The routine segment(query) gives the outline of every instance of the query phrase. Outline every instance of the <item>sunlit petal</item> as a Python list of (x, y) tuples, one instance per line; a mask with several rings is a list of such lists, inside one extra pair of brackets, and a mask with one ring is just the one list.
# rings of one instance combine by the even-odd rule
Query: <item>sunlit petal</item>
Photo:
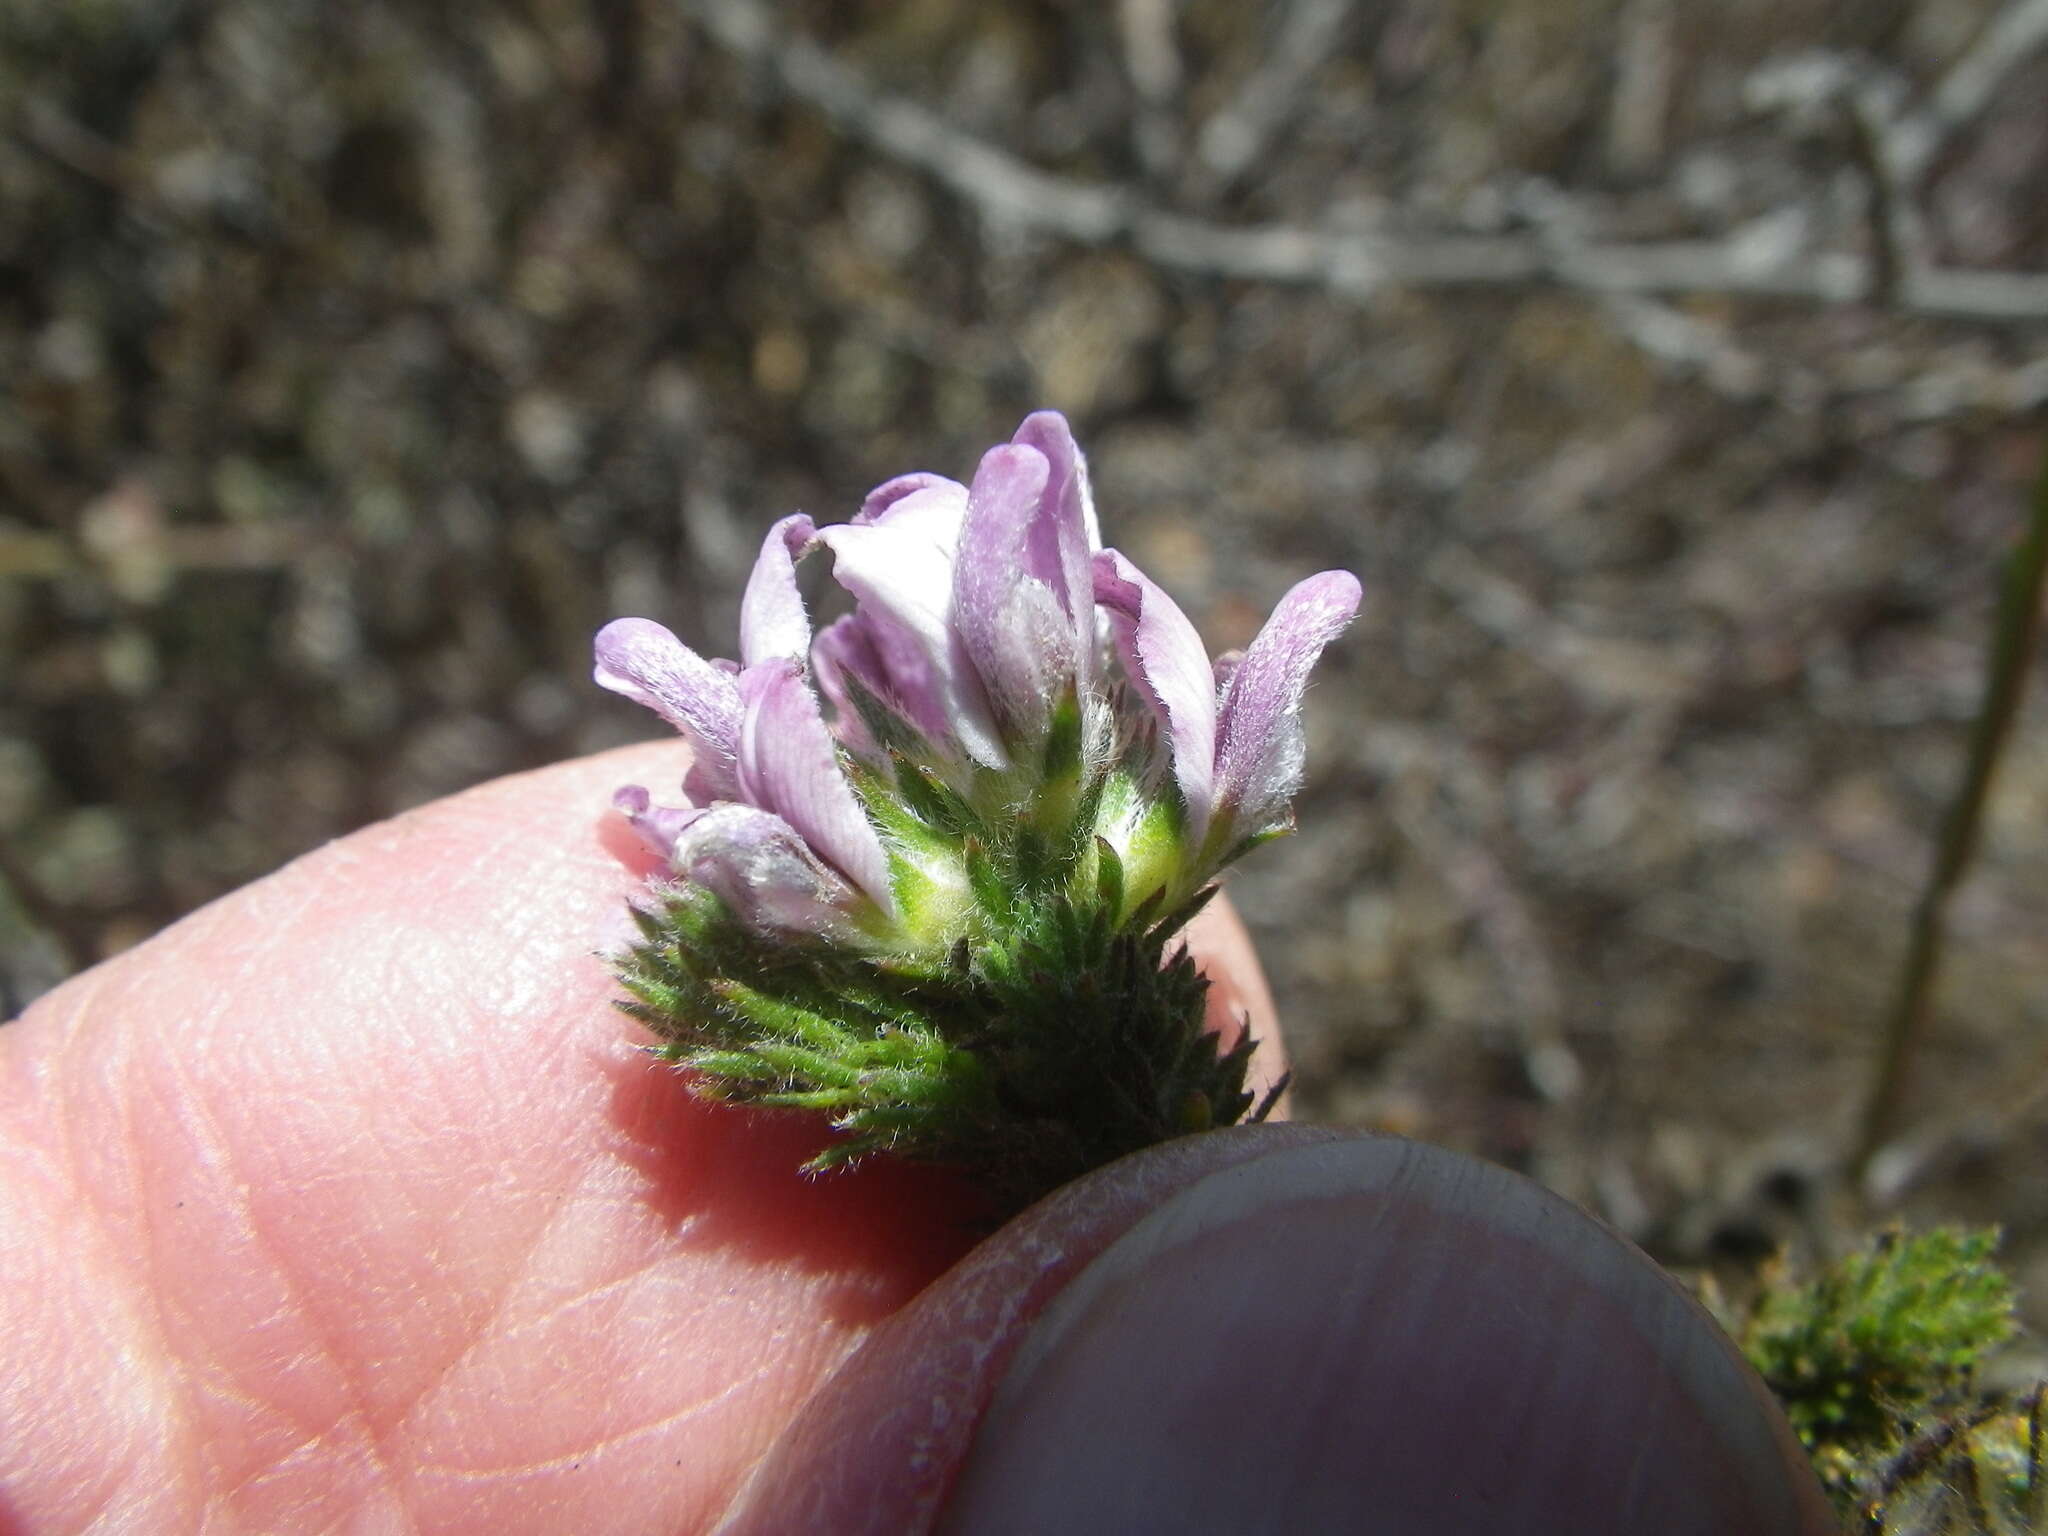
[(1288, 803), (1299, 786), (1304, 750), (1300, 710), (1310, 672), (1325, 647), (1351, 622), (1363, 598), (1359, 581), (1347, 571), (1328, 571), (1304, 580), (1285, 594), (1234, 670), (1219, 712), (1216, 795), (1219, 810), (1231, 814), (1238, 832), (1249, 835), (1286, 824)]
[(772, 659), (747, 670), (739, 682), (744, 705), (737, 760), (738, 798), (775, 813), (789, 823), (818, 855), (846, 876), (885, 911), (892, 910), (887, 854), (841, 769), (836, 746), (799, 664), (785, 659)]
[(1110, 618), (1113, 637), (1127, 678), (1159, 717), (1170, 744), (1174, 774), (1190, 816), (1190, 839), (1199, 843), (1206, 829), (1213, 803), (1217, 709), (1215, 680), (1205, 647), (1193, 625), (1172, 599), (1117, 550), (1104, 550), (1094, 558), (1094, 595)]
[(811, 645), (811, 628), (795, 575), (795, 557), (812, 539), (816, 531), (809, 516), (796, 513), (775, 523), (767, 534), (743, 596), (740, 613), (740, 657), (749, 666), (775, 656), (803, 661)]
[(643, 618), (622, 618), (605, 625), (594, 641), (596, 683), (654, 710), (688, 738), (696, 750), (696, 767), (700, 782), (729, 795), (741, 713), (740, 692), (733, 676), (690, 650), (662, 625)]

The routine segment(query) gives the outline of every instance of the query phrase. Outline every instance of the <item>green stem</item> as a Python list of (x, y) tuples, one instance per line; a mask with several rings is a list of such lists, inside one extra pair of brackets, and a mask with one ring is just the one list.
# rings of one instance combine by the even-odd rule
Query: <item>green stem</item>
[(1963, 781), (1947, 812), (1927, 880), (1914, 911), (1909, 945), (1884, 1030), (1878, 1070), (1864, 1105), (1852, 1167), (1858, 1188), (1864, 1184), (1872, 1158), (1893, 1132), (1909, 1066), (1925, 1032), (1928, 1007), (1943, 955), (1946, 903), (1972, 861), (1992, 780), (2019, 708), (2039, 631), (2044, 577), (2048, 577), (2048, 462), (2044, 462), (2025, 535), (2005, 563), (1983, 698), (1973, 726)]

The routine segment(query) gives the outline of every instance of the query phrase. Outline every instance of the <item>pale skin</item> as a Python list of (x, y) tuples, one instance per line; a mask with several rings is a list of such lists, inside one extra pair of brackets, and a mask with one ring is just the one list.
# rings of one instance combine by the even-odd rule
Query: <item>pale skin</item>
[[(646, 865), (606, 803), (620, 782), (677, 783), (680, 750), (662, 742), (503, 780), (340, 840), (58, 989), (0, 1034), (0, 1532), (352, 1530), (686, 1532), (708, 1528), (808, 1397), (858, 1343), (977, 1241), (974, 1198), (943, 1174), (879, 1162), (848, 1176), (806, 1181), (792, 1171), (820, 1134), (801, 1118), (707, 1107), (644, 1054), (599, 952), (623, 937), (623, 904)], [(1269, 1039), (1273, 1009), (1242, 928), (1220, 909), (1193, 933), (1219, 1024), (1244, 1016)]]

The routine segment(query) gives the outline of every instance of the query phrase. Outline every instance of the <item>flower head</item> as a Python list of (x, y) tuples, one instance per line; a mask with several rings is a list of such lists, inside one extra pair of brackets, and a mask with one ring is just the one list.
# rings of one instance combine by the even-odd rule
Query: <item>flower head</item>
[[(1356, 578), (1331, 570), (1296, 585), (1234, 667), (1212, 661), (1189, 618), (1121, 552), (1102, 548), (1085, 462), (1063, 416), (1043, 410), (984, 455), (968, 485), (925, 472), (897, 477), (872, 491), (851, 521), (821, 528), (799, 513), (770, 528), (742, 599), (738, 661), (702, 658), (650, 619), (617, 619), (596, 637), (596, 681), (661, 713), (693, 746), (683, 806), (662, 807), (639, 785), (621, 790), (616, 803), (665, 861), (664, 919), (649, 917), (634, 1006), (728, 1093), (765, 1102), (840, 1089), (827, 1061), (768, 1052), (745, 1093), (730, 1040), (706, 1046), (703, 1023), (669, 1017), (684, 1008), (752, 1020), (742, 1031), (818, 1039), (817, 1019), (916, 1034), (929, 1027), (964, 1081), (985, 1073), (990, 990), (1030, 953), (1071, 971), (1106, 962), (1103, 946), (1142, 939), (1157, 970), (1164, 944), (1224, 865), (1289, 825), (1302, 770), (1301, 707), (1310, 669), (1360, 605)], [(797, 562), (824, 551), (854, 610), (814, 634), (798, 584)], [(764, 1005), (763, 974), (786, 975), (799, 951), (827, 969)], [(638, 986), (659, 949), (670, 990), (656, 1007)], [(874, 1002), (878, 976), (920, 989), (914, 1002)], [(896, 1122), (859, 1148), (916, 1140)]]

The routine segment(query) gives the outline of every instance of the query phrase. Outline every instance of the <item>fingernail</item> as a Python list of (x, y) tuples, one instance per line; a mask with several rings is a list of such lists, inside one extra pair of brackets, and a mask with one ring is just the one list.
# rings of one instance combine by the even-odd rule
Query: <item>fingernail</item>
[(1388, 1536), (1642, 1533), (1824, 1533), (1832, 1528), (1817, 1486), (1775, 1404), (1725, 1336), (1677, 1285), (1638, 1251), (1562, 1199), (1507, 1171), (1422, 1144), (1379, 1137), (1292, 1147), (1214, 1173), (1169, 1198), (1098, 1256), (1030, 1327), (997, 1388), (938, 1528), (960, 1533), (1302, 1532), (1368, 1530)]

